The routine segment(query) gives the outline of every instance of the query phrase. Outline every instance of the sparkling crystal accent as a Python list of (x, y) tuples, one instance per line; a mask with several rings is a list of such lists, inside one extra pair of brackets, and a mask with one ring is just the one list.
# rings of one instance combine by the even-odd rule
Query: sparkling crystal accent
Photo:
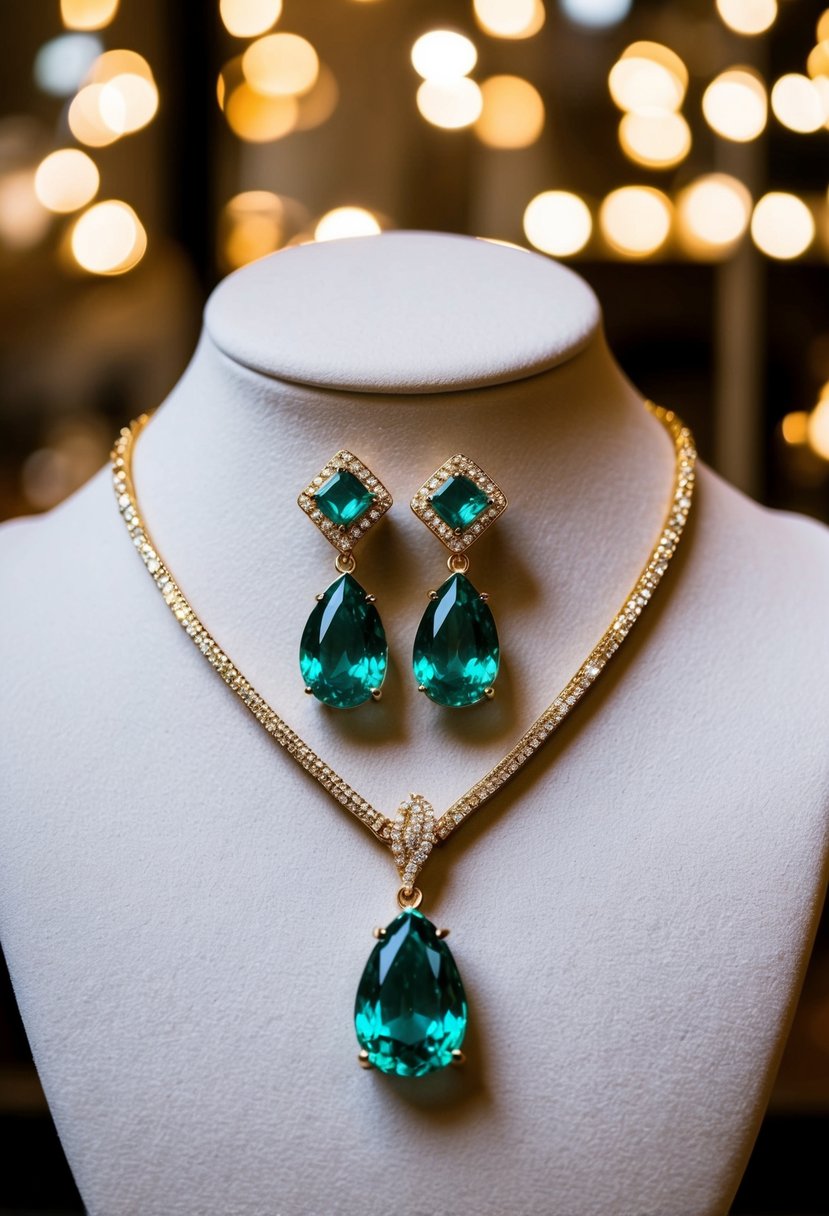
[(452, 1064), (454, 1051), (460, 1050), (466, 1032), (468, 1011), (465, 993), (457, 966), (446, 942), (438, 937), (436, 927), (416, 909), (406, 908), (390, 923), (370, 955), (359, 984), (355, 1004), (355, 1029), (360, 1047), (367, 1052), (369, 1063), (384, 1073), (412, 1077), (419, 1077)]

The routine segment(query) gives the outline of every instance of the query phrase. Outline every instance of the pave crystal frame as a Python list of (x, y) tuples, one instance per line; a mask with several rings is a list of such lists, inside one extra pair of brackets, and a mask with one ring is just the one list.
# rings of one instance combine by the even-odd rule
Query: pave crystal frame
[[(416, 493), (410, 504), (413, 512), (438, 538), (452, 554), (464, 553), (506, 510), (508, 502), (502, 490), (482, 468), (462, 453), (457, 453), (451, 457), (432, 474)], [(431, 494), (452, 476), (464, 476), (485, 491), (490, 504), (479, 517), (459, 533), (443, 521), (431, 505)]]
[[(393, 504), (392, 496), (373, 471), (349, 450), (339, 450), (298, 496), (297, 502), (299, 506), (335, 548), (342, 554), (350, 553), (356, 543), (377, 523)], [(328, 518), (315, 504), (314, 495), (330, 477), (341, 471), (348, 471), (368, 490), (375, 496), (371, 506), (349, 526), (341, 527)]]

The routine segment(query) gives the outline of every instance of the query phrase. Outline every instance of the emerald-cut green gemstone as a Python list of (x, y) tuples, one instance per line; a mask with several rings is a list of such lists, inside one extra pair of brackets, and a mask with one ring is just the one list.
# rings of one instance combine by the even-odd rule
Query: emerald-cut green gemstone
[(360, 480), (347, 470), (338, 470), (314, 494), (315, 505), (336, 525), (346, 527), (362, 516), (374, 501), (375, 495)]
[(454, 530), (463, 531), (478, 519), (489, 504), (488, 496), (481, 488), (464, 475), (454, 475), (447, 478), (430, 496), (430, 504), (438, 516)]
[(441, 705), (453, 707), (465, 707), (476, 703), (482, 699), (497, 677), (500, 659), (500, 650), (495, 622), (491, 611), (471, 582), (462, 574), (454, 574), (441, 585), (427, 607), (416, 633), (413, 655), (413, 669), (416, 680), (432, 700)]
[(371, 697), (373, 689), (379, 689), (385, 676), (388, 657), (388, 647), (382, 623), (375, 605), (367, 601), (365, 589), (349, 574), (344, 574), (329, 586), (310, 614), (302, 635), (300, 647), (300, 665), (305, 685), (320, 701), (337, 708), (350, 708), (363, 703)]
[(453, 1063), (452, 1051), (460, 1049), (466, 1031), (468, 1012), (463, 985), (453, 957), (445, 941), (437, 937), (435, 926), (416, 909), (405, 909), (391, 923), (369, 957), (358, 988), (355, 1006), (355, 1028), (360, 1047), (368, 1053), (369, 1062), (382, 1072), (406, 1076), (420, 1076)]

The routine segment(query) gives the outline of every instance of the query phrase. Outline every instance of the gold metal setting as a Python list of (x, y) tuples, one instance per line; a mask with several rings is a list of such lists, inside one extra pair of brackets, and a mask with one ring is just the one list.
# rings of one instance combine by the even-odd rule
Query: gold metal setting
[[(334, 547), (339, 550), (336, 565), (339, 573), (350, 573), (354, 568), (354, 564), (348, 564), (347, 557), (354, 546), (382, 517), (392, 505), (393, 501), (389, 492), (372, 471), (352, 453), (342, 449), (334, 455), (298, 496), (297, 503)], [(364, 514), (348, 527), (339, 527), (316, 506), (314, 496), (329, 478), (339, 471), (348, 471), (368, 490), (375, 496), (372, 504)], [(345, 565), (340, 564), (343, 557), (347, 559)]]
[[(450, 559), (450, 570), (457, 573), (465, 573), (469, 562), (452, 565), (453, 559), (462, 555), (507, 508), (508, 502), (500, 488), (477, 464), (459, 452), (441, 465), (416, 493), (411, 502), (411, 509), (452, 553)], [(462, 531), (454, 530), (442, 520), (432, 507), (430, 497), (449, 477), (464, 476), (481, 488), (487, 495), (488, 505), (479, 518)]]
[[(671, 436), (675, 449), (674, 482), (662, 527), (638, 577), (604, 634), (554, 700), (547, 706), (503, 758), (434, 820), (436, 846), (446, 841), (468, 818), (498, 793), (549, 740), (608, 665), (647, 608), (679, 545), (692, 505), (696, 476), (696, 453), (691, 432), (673, 412), (647, 402), (647, 406)], [(161, 557), (140, 513), (132, 478), (133, 444), (150, 419), (144, 414), (121, 431), (112, 454), (113, 483), (117, 504), (130, 539), (176, 620), (206, 660), (284, 751), (326, 791), (334, 801), (361, 821), (381, 842), (391, 849), (396, 820), (377, 810), (302, 740), (254, 688), (204, 626)], [(417, 888), (403, 888), (404, 898), (413, 898)], [(335, 465), (328, 464), (329, 476)]]

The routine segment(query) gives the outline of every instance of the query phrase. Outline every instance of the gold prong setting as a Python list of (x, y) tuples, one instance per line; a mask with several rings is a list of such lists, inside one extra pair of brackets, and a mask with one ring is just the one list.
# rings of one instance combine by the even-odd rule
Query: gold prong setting
[[(312, 479), (299, 496), (297, 500), (299, 506), (335, 548), (342, 553), (349, 553), (358, 541), (379, 521), (392, 505), (392, 496), (373, 471), (348, 450), (341, 450), (332, 457), (316, 477)], [(316, 504), (314, 498), (317, 491), (336, 473), (341, 471), (349, 472), (374, 496), (370, 507), (348, 526), (339, 526), (327, 517)]]
[[(445, 462), (419, 489), (411, 501), (411, 509), (452, 553), (460, 554), (470, 547), (499, 517), (506, 509), (508, 502), (502, 490), (482, 468), (463, 454), (458, 453)], [(489, 503), (479, 517), (464, 529), (453, 529), (441, 519), (431, 503), (432, 495), (449, 477), (466, 477), (484, 491)]]

